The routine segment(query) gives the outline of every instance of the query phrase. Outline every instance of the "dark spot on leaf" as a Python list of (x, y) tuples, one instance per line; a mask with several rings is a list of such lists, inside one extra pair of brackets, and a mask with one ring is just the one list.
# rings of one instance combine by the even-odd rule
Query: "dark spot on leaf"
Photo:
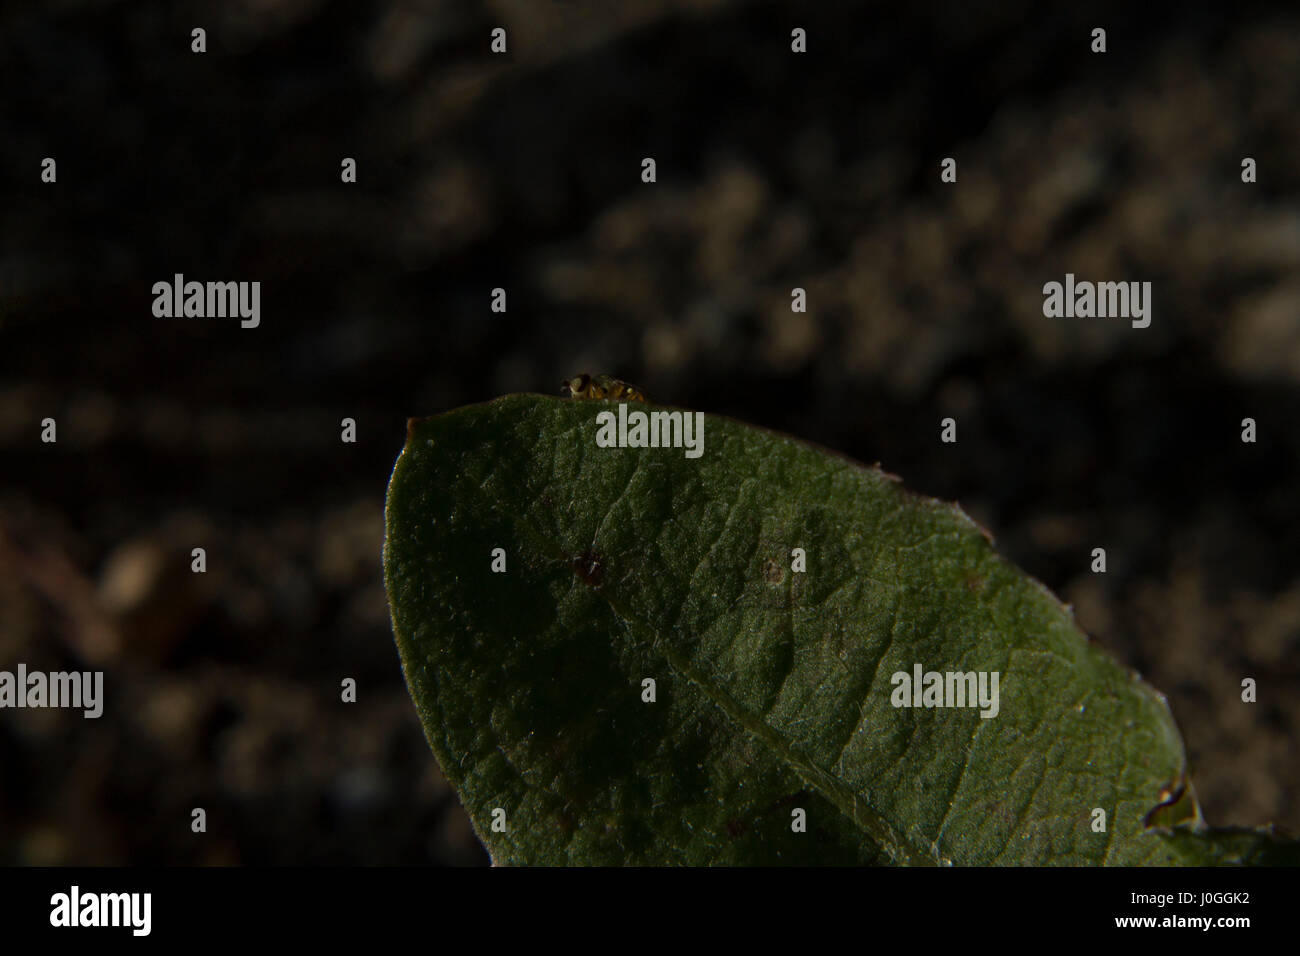
[(763, 568), (763, 579), (769, 584), (779, 584), (783, 578), (783, 567), (775, 560), (770, 558), (765, 561)]
[(769, 812), (777, 810), (797, 804), (808, 799), (809, 795), (807, 791), (800, 791), (774, 801), (769, 808)]
[(745, 824), (737, 818), (734, 817), (727, 820), (725, 826), (727, 833), (732, 840), (739, 838), (745, 832), (746, 828)]
[(603, 584), (604, 574), (603, 555), (591, 548), (587, 548), (579, 555), (573, 559), (571, 565), (575, 573), (584, 583), (593, 588), (598, 588)]

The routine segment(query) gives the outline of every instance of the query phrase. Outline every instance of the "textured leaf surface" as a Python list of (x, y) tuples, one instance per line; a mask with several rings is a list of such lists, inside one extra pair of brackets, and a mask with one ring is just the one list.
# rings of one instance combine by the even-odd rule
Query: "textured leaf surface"
[[(998, 557), (986, 535), (955, 506), (910, 493), (889, 476), (793, 439), (706, 415), (704, 454), (689, 460), (680, 448), (598, 448), (595, 415), (617, 404), (516, 395), (412, 423), (388, 491), (385, 567), (395, 632), (408, 683), (432, 747), (496, 863), (692, 863), (1119, 864), (1278, 861), (1279, 845), (1263, 832), (1153, 831), (1143, 820), (1185, 776), (1182, 742), (1162, 697), (1086, 639), (1054, 595)], [(891, 675), (925, 671), (999, 672), (999, 708), (991, 719), (975, 708), (895, 708)], [(1196, 822), (1200, 815), (1189, 795), (1169, 815)], [(793, 548), (806, 549), (807, 572), (792, 572)], [(493, 548), (506, 551), (506, 573), (491, 571)], [(795, 810), (806, 811), (807, 833), (791, 831)], [(1106, 811), (1106, 832), (1093, 831), (1094, 807)], [(656, 681), (656, 702), (642, 701), (644, 679)]]

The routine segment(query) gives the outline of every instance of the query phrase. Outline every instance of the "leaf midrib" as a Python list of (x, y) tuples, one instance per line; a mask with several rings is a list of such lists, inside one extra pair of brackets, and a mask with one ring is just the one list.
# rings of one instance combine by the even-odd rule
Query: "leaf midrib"
[(635, 639), (642, 641), (662, 658), (669, 668), (696, 686), (700, 692), (742, 729), (770, 749), (798, 777), (819, 793), (863, 831), (873, 844), (899, 865), (935, 866), (943, 863), (935, 852), (925, 850), (898, 832), (857, 794), (831, 773), (815, 765), (797, 752), (781, 734), (738, 702), (722, 687), (672, 648), (667, 641), (656, 634), (647, 634), (653, 629), (620, 607), (618, 602), (600, 588), (594, 588), (596, 592)]

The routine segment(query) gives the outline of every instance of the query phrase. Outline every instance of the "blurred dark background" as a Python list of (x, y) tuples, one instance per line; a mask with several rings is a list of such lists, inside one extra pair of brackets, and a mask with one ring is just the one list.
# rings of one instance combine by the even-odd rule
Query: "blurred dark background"
[[(424, 742), (390, 634), (380, 569), (383, 494), (407, 418), (514, 391), (554, 392), (565, 375), (607, 371), (642, 385), (657, 400), (743, 418), (881, 463), (919, 491), (956, 500), (996, 535), (1001, 552), (1063, 595), (1094, 639), (1169, 695), (1210, 822), (1300, 826), (1300, 510), (1296, 506), (1300, 388), (1300, 10), (1235, 3), (1227, 13), (1106, 3), (1052, 12), (1039, 2), (805, 5), (721, 0), (392, 0), (160, 2), (5, 3), (0, 40), (0, 669), (104, 668), (107, 706), (97, 722), (68, 711), (0, 710), (0, 863), (472, 863), (486, 860)], [(178, 271), (193, 279), (262, 281), (262, 326), (244, 331), (234, 319), (154, 319), (151, 286)], [(1042, 284), (1064, 276), (1154, 283), (1153, 324), (1043, 318)], [(939, 419), (959, 419), (958, 445), (939, 443)], [(489, 31), (507, 28), (509, 55), (489, 55)], [(1109, 573), (1088, 572), (1092, 547), (1107, 547)], [(958, 184), (939, 183), (942, 157), (958, 159)], [(791, 287), (808, 290), (808, 314), (790, 313)], [(1259, 680), (1259, 703), (1239, 702), (1244, 676)], [(1108, 53), (1089, 52), (1092, 27), (1108, 29)], [(808, 30), (808, 54), (790, 53), (792, 27)], [(43, 157), (58, 160), (57, 185), (39, 183)], [(342, 678), (358, 679), (358, 703), (339, 702)], [(1259, 183), (1240, 182), (1242, 157), (1258, 160)], [(1239, 442), (1244, 416), (1258, 420), (1258, 444)], [(189, 573), (194, 546), (207, 548), (208, 573)], [(39, 442), (44, 417), (58, 419), (58, 444)], [(340, 183), (342, 158), (357, 159), (358, 184)], [(208, 53), (189, 52), (194, 26), (208, 30)], [(494, 286), (508, 290), (507, 314), (488, 310)], [(657, 159), (658, 183), (640, 182), (642, 157)], [(194, 806), (207, 809), (208, 833), (189, 832)], [(357, 420), (357, 444), (340, 442), (341, 418)]]

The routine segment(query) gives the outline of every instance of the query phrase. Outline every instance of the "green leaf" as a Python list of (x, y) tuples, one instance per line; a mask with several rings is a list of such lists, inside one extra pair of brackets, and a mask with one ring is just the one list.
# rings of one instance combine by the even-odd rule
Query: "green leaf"
[[(597, 448), (597, 414), (618, 404), (516, 395), (412, 423), (388, 490), (385, 570), (396, 637), (410, 690), (432, 748), (496, 863), (583, 864), (1145, 864), (1279, 861), (1282, 844), (1265, 831), (1206, 833), (1190, 786), (1173, 802), (1186, 777), (1183, 744), (1162, 696), (1089, 642), (1054, 595), (997, 556), (987, 535), (954, 505), (917, 496), (884, 473), (787, 437), (707, 415), (702, 456), (688, 458), (682, 448)], [(912, 675), (917, 664), (925, 671), (998, 673), (998, 707), (894, 707), (894, 674)], [(794, 548), (806, 551), (806, 572), (791, 570)], [(492, 570), (495, 548), (505, 551), (505, 573)], [(643, 701), (645, 679), (655, 681), (655, 701)], [(1098, 808), (1105, 813), (1105, 832), (1093, 831)], [(792, 828), (802, 809), (807, 832)]]

